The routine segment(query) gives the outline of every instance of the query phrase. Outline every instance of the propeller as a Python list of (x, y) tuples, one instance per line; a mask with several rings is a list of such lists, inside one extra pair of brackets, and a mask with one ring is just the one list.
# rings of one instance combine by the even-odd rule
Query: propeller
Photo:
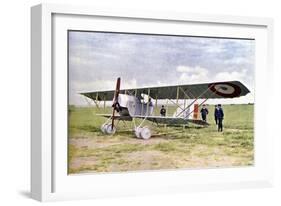
[(112, 116), (112, 121), (111, 128), (113, 131), (114, 125), (114, 123), (115, 111), (119, 112), (120, 108), (120, 106), (118, 102), (118, 98), (120, 90), (120, 86), (121, 80), (119, 76), (117, 79), (115, 92), (114, 95), (112, 107), (113, 107)]

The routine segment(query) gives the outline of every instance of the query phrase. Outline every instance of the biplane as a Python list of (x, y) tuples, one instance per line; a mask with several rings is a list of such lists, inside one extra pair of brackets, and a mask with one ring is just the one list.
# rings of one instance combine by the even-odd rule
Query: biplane
[[(146, 126), (143, 126), (145, 121), (149, 121), (157, 124), (161, 124), (171, 126), (176, 126), (180, 125), (184, 126), (190, 123), (198, 125), (206, 126), (210, 125), (205, 121), (198, 119), (198, 108), (209, 99), (218, 98), (232, 98), (244, 96), (250, 92), (241, 82), (237, 81), (216, 82), (210, 83), (182, 85), (150, 87), (127, 89), (120, 89), (121, 81), (120, 76), (117, 80), (115, 90), (103, 91), (85, 92), (80, 94), (94, 101), (96, 104), (102, 100), (104, 103), (104, 108), (107, 101), (112, 101), (112, 114), (96, 114), (107, 118), (106, 122), (101, 126), (101, 130), (103, 133), (113, 135), (116, 131), (116, 127), (115, 120), (120, 121), (133, 121), (133, 131), (137, 138), (148, 139), (150, 138), (152, 133), (150, 128)], [(153, 115), (153, 111), (157, 106), (157, 101), (161, 100), (168, 100), (177, 107), (176, 112), (171, 116)], [(141, 123), (137, 126), (135, 119), (142, 119)], [(179, 100), (184, 100), (184, 104), (179, 104)], [(196, 103), (200, 98), (202, 100), (200, 104)], [(192, 101), (186, 104), (186, 100)]]

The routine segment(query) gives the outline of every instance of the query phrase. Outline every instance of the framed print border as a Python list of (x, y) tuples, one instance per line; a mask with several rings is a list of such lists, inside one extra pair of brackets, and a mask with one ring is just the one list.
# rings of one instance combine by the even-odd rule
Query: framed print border
[[(184, 191), (200, 191), (216, 189), (227, 189), (251, 187), (263, 187), (272, 185), (273, 175), (272, 161), (273, 135), (268, 129), (268, 124), (258, 130), (266, 136), (264, 149), (258, 145), (256, 149), (258, 153), (265, 154), (261, 163), (249, 169), (218, 169), (207, 169), (208, 176), (201, 170), (180, 170), (176, 173), (171, 171), (165, 172), (145, 172), (127, 173), (122, 175), (123, 180), (128, 178), (128, 181), (135, 179), (141, 179), (145, 175), (159, 183), (161, 179), (174, 177), (176, 174), (188, 179), (197, 172), (205, 182), (192, 182), (189, 184), (186, 182), (181, 183), (177, 181), (173, 184), (168, 183), (153, 187), (144, 192), (141, 190), (146, 185), (140, 185), (140, 191), (130, 185), (118, 190), (118, 186), (113, 184), (121, 184), (116, 179), (120, 177), (120, 174), (99, 174), (98, 178), (102, 180), (104, 176), (111, 181), (104, 184), (108, 187), (112, 185), (112, 190), (107, 190), (101, 187), (100, 191), (87, 188), (69, 192), (62, 185), (68, 183), (65, 181), (74, 182), (82, 182), (94, 177), (87, 174), (83, 177), (74, 176), (71, 181), (65, 173), (58, 168), (60, 154), (56, 148), (62, 145), (57, 141), (55, 133), (59, 129), (58, 125), (62, 122), (55, 116), (59, 111), (55, 109), (57, 104), (56, 93), (59, 92), (57, 81), (63, 77), (63, 73), (59, 73), (55, 70), (56, 66), (56, 56), (57, 50), (64, 49), (55, 46), (55, 39), (61, 36), (53, 33), (67, 30), (60, 22), (55, 19), (58, 15), (64, 18), (66, 16), (82, 18), (107, 18), (109, 22), (117, 19), (126, 23), (126, 21), (135, 21), (143, 22), (144, 26), (149, 21), (157, 21), (171, 23), (178, 22), (182, 28), (187, 23), (195, 25), (199, 24), (210, 25), (216, 25), (235, 28), (241, 26), (252, 28), (262, 28), (263, 32), (264, 42), (260, 48), (264, 48), (261, 54), (266, 68), (259, 72), (256, 82), (257, 90), (262, 91), (261, 82), (265, 80), (268, 87), (273, 83), (269, 80), (273, 77), (273, 20), (268, 18), (209, 15), (169, 12), (159, 12), (113, 9), (51, 4), (41, 4), (31, 8), (31, 192), (32, 198), (42, 201), (116, 196), (123, 195), (156, 193), (159, 192), (164, 193), (168, 191), (175, 192)], [(255, 115), (255, 121), (262, 108), (268, 103), (259, 101)], [(259, 171), (257, 175), (252, 178), (248, 178), (252, 173)], [(268, 91), (268, 100), (272, 97), (270, 91)], [(217, 179), (224, 173), (222, 180)], [(237, 176), (234, 178), (228, 178), (232, 175)], [(239, 180), (238, 176), (240, 173), (242, 178)], [(265, 120), (270, 119), (267, 114)], [(209, 180), (212, 176), (213, 180)]]

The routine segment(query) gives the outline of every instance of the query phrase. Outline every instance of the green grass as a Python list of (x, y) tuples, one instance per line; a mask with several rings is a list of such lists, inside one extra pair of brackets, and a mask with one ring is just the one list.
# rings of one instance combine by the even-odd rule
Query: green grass
[[(85, 108), (71, 107), (69, 111), (69, 144), (68, 151), (69, 173), (94, 172), (106, 172), (163, 169), (186, 168), (220, 167), (235, 166), (246, 166), (254, 164), (254, 154), (253, 119), (254, 105), (226, 105), (223, 107), (225, 112), (224, 127), (224, 132), (218, 133), (213, 117), (214, 108), (210, 104), (209, 109), (208, 121), (211, 125), (207, 127), (202, 127), (194, 125), (190, 125), (186, 128), (157, 126), (148, 122), (145, 124), (153, 130), (153, 136), (147, 141), (135, 138), (134, 134), (131, 130), (133, 125), (130, 121), (125, 123), (120, 122), (116, 134), (111, 136), (105, 135), (100, 131), (100, 127), (107, 119), (94, 115), (98, 113), (111, 113), (111, 108), (98, 110), (97, 108)], [(176, 109), (171, 107), (169, 111), (170, 115)]]

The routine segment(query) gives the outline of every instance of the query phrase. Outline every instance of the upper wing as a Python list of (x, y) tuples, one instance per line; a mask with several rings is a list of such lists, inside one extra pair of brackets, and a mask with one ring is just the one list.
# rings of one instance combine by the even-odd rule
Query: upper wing
[(134, 118), (139, 118), (143, 119), (145, 118), (149, 121), (155, 122), (156, 123), (172, 125), (181, 125), (191, 123), (195, 124), (202, 125), (206, 126), (209, 125), (208, 123), (202, 120), (191, 119), (187, 119), (176, 117), (170, 117), (152, 116), (134, 116)]
[[(241, 82), (237, 81), (228, 81), (226, 82), (203, 83), (201, 84), (179, 85), (172, 86), (150, 87), (141, 88), (127, 89), (120, 90), (120, 93), (125, 93), (134, 95), (149, 94), (152, 98), (156, 99), (176, 99), (177, 97), (180, 99), (190, 99), (201, 98), (205, 99), (214, 98), (231, 98), (243, 96), (250, 92), (247, 87), (242, 84)], [(113, 99), (114, 95), (114, 90), (107, 91), (99, 91), (80, 93), (85, 96), (94, 100), (104, 101), (108, 101)]]

